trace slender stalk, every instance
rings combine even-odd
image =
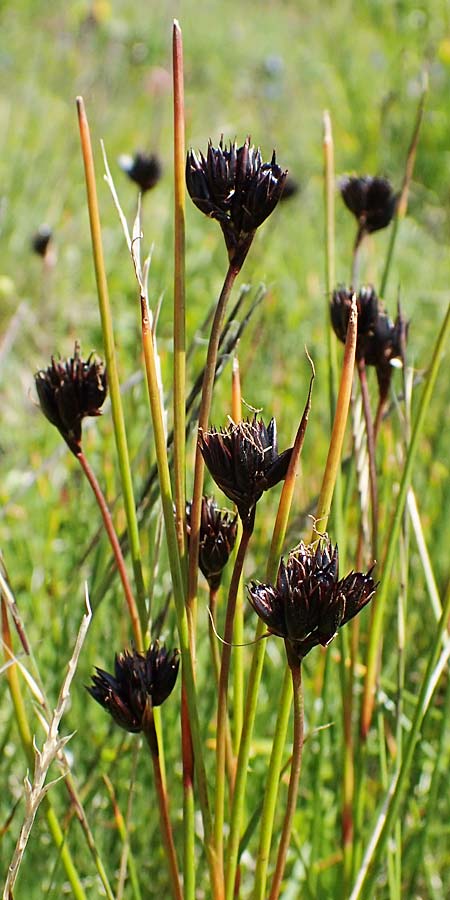
[[[92,489],[102,516],[106,532],[111,545],[122,584],[129,613],[135,642],[138,650],[143,651],[144,647],[139,614],[128,577],[125,562],[121,548],[105,498],[95,475],[84,453],[80,451],[76,457],[82,468]]]
[[[211,406],[218,350],[226,305],[239,270],[230,263],[218,301],[210,334],[204,373],[198,425],[199,430],[207,430]],[[198,576],[198,562],[200,535],[201,507],[204,475],[204,461],[198,446],[195,455],[193,492],[190,523],[188,587],[187,604],[191,614],[191,619],[195,620],[195,612]]]
[[[228,685],[231,656],[234,618],[237,595],[245,557],[248,546],[253,530],[254,514],[250,525],[244,524],[240,543],[234,565],[229,591],[224,631],[224,643],[222,653],[218,693],[216,743],[215,811],[215,845],[219,866],[223,860],[223,836],[225,793],[226,732],[228,695]]]
[[[292,678],[294,713],[293,751],[290,777],[284,822],[278,852],[275,870],[270,893],[269,900],[278,900],[280,892],[291,835],[293,820],[296,808],[300,776],[303,746],[304,730],[304,713],[302,684],[301,661],[290,658],[289,648],[287,646],[288,659]]]
[[[244,698],[244,647],[240,645],[244,644],[244,584],[241,576],[238,590],[234,622],[233,641],[235,645],[234,652],[233,679],[233,750],[237,755],[241,736],[243,724]],[[238,358],[236,354],[233,358],[232,371],[232,399],[231,406],[232,420],[237,424],[242,420],[242,403],[240,375]]]
[[[211,656],[216,684],[218,689],[220,676],[220,666],[221,662],[217,638],[215,633],[216,621],[217,589],[210,589],[209,598],[209,635]],[[234,768],[233,749],[229,721],[227,716],[226,725],[226,734],[225,738],[226,746],[226,759],[227,775],[229,783],[230,795],[233,791],[234,781]]]
[[[183,667],[183,676],[189,713],[189,719],[197,776],[205,839],[205,843],[212,883],[214,900],[219,900],[223,896],[213,843],[212,825],[198,711],[193,662],[188,624],[189,611],[185,604],[185,586],[180,561],[173,509],[173,503],[160,393],[158,383],[151,320],[146,297],[141,294],[142,338],[146,376],[152,416],[159,481],[169,558]]]
[[[173,401],[174,443],[174,490],[176,517],[176,527],[181,559],[185,558],[185,512],[186,506],[185,473],[186,418],[185,407],[186,381],[185,291],[185,153],[183,57],[182,34],[178,21],[174,19],[173,28],[173,81],[174,103],[174,285],[174,378]]]
[[[151,705],[147,704],[143,724],[143,729],[150,749],[153,766],[156,791],[158,802],[162,835],[168,862],[172,893],[174,900],[183,900],[183,894],[181,888],[177,859],[170,819],[167,795],[162,776],[159,758],[158,742],[153,719],[153,713]]]
[[[380,863],[384,856],[386,845],[397,817],[410,771],[415,749],[426,713],[429,707],[441,675],[446,669],[450,652],[450,643],[447,642],[439,657],[442,640],[448,625],[450,613],[450,585],[443,606],[443,610],[433,642],[410,729],[405,744],[401,766],[394,774],[385,802],[379,815],[354,887],[349,900],[358,900],[372,897]]]
[[[258,619],[255,635],[255,644],[248,681],[242,734],[239,749],[236,771],[235,786],[231,810],[230,833],[227,847],[226,886],[226,900],[233,900],[234,894],[240,839],[243,829],[243,816],[246,782],[250,749],[265,651],[265,642],[261,639],[266,629],[262,620]],[[267,563],[266,577],[267,583],[273,583],[276,578],[294,492],[300,455],[303,446],[311,403],[311,396],[315,369],[310,382],[309,391],[302,418],[298,428],[288,469],[283,485]],[[278,775],[273,774],[274,783],[279,781],[280,760],[278,767]],[[286,693],[291,690],[291,677],[287,681]],[[287,706],[287,719],[289,715],[290,697]],[[288,728],[286,723],[284,734]]]
[[[364,359],[360,359],[357,364],[360,383],[364,417],[366,429],[367,447],[369,467],[369,479],[371,503],[371,522],[372,526],[371,543],[371,553],[372,561],[377,560],[378,532],[378,498],[376,464],[375,436],[370,403],[370,398],[368,389],[366,368]]]
[[[14,710],[14,714],[22,746],[30,769],[34,771],[35,761],[35,751],[33,738],[29,725],[24,701],[18,676],[17,666],[15,662],[5,600],[2,595],[1,599],[2,621],[2,634],[5,658],[8,663],[6,675]],[[74,897],[78,900],[87,900],[85,893],[68,847],[66,841],[66,837],[60,826],[48,793],[46,793],[42,801],[46,812],[47,821],[51,835],[59,854]]]
[[[138,527],[125,423],[122,405],[111,312],[104,261],[100,220],[92,148],[89,127],[82,96],[76,99],[82,152],[84,165],[93,254],[104,346],[115,438],[128,532],[141,626],[142,630],[146,630],[147,616]]]
[[[109,795],[111,801],[114,817],[114,821],[120,838],[124,846],[124,851],[121,858],[125,860],[123,878],[125,878],[127,868],[132,892],[135,900],[142,900],[135,860],[130,848],[128,835],[127,824],[118,805],[114,787],[108,775],[104,773],[102,777]],[[119,886],[116,900],[120,900],[123,896],[123,887],[120,888],[121,881],[119,877]]]
[[[360,728],[362,740],[366,739],[370,726],[375,700],[375,690],[379,658],[379,649],[381,641],[384,612],[391,585],[391,576],[397,552],[397,546],[404,508],[420,438],[439,369],[442,354],[450,329],[450,303],[434,348],[432,360],[428,370],[414,424],[405,464],[387,539],[385,555],[382,568],[382,580],[373,609],[373,614],[370,631],[366,673],[361,711]]]

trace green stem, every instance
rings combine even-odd
[[[371,544],[371,549],[372,563],[377,559],[378,531],[378,496],[377,483],[375,437],[374,431],[367,380],[366,368],[364,359],[360,359],[357,366],[360,383],[363,409],[366,431],[367,446],[369,470],[369,479],[371,506],[372,539]]]
[[[139,615],[126,570],[125,562],[120,545],[105,498],[95,475],[83,452],[77,454],[77,458],[85,474],[95,496],[113,552],[121,581],[123,587],[137,649],[142,652],[144,647]]]
[[[139,535],[125,423],[122,405],[111,312],[104,261],[101,230],[92,147],[88,122],[82,97],[76,97],[81,143],[84,165],[93,254],[104,346],[115,438],[128,532],[141,626],[142,630],[146,631],[147,617]]]
[[[144,718],[144,724],[143,729],[151,752],[156,790],[158,802],[162,836],[165,847],[169,870],[172,892],[174,900],[183,900],[183,896],[180,883],[179,872],[169,813],[167,793],[163,781],[159,758],[158,742],[153,720],[153,713],[151,706],[147,706]]]
[[[230,263],[218,301],[210,334],[204,373],[198,425],[199,430],[207,431],[209,421],[219,344],[227,301],[239,271],[236,267]],[[190,522],[188,589],[187,602],[193,621],[195,618],[195,611],[198,575],[198,561],[200,537],[201,506],[203,493],[204,463],[200,450],[197,444],[195,456],[193,493]]]
[[[443,606],[443,612],[434,639],[411,726],[404,748],[403,756],[400,768],[395,773],[382,810],[379,816],[356,882],[349,900],[360,900],[372,897],[380,863],[384,856],[386,845],[399,812],[400,804],[403,798],[406,781],[410,771],[416,745],[422,726],[425,715],[429,707],[440,677],[448,663],[449,649],[448,644],[443,650],[439,659],[442,639],[447,629],[450,612],[450,585]]]
[[[231,811],[230,832],[227,848],[226,883],[226,900],[233,900],[240,840],[243,829],[243,817],[245,793],[249,757],[265,651],[265,642],[261,639],[266,632],[266,627],[262,620],[258,619],[255,635],[255,644],[248,681],[243,726],[237,762],[235,784]],[[304,441],[311,403],[311,396],[314,377],[314,372],[310,382],[306,405],[297,432],[288,469],[283,485],[267,563],[266,579],[269,584],[275,582],[286,531],[288,519],[293,497],[299,460]],[[278,768],[278,775],[272,775],[274,782],[279,780],[280,761]],[[287,690],[291,691],[291,680],[289,676]],[[283,742],[284,747],[287,724],[286,720]],[[290,701],[289,697],[287,716],[289,715]]]
[[[14,710],[15,718],[20,738],[30,771],[34,771],[35,765],[35,751],[32,734],[29,727],[25,705],[19,682],[17,667],[15,662],[7,613],[6,604],[2,595],[1,601],[2,619],[2,633],[5,659],[8,664],[6,674]],[[74,896],[78,900],[87,900],[86,896],[66,842],[66,838],[60,826],[47,791],[42,801],[46,812],[47,821],[52,838],[59,854]]]
[[[217,688],[219,687],[220,671],[220,656],[218,642],[215,631],[216,625],[217,589],[210,589],[209,598],[209,636],[212,664],[213,664],[214,676]],[[233,749],[229,721],[227,716],[226,725],[226,734],[225,738],[226,746],[226,759],[227,775],[229,783],[230,795],[232,794],[234,786],[234,766]],[[235,644],[236,640],[236,632],[234,632]],[[243,642],[243,635],[240,641]]]
[[[188,611],[185,604],[185,586],[181,567],[173,509],[173,503],[164,426],[158,382],[150,314],[146,298],[141,295],[142,336],[145,367],[155,441],[155,446],[162,505],[178,628],[183,667],[183,682],[185,686],[196,768],[205,839],[205,843],[215,900],[220,900],[222,893],[213,843],[212,826],[204,761],[191,647],[188,624]]]
[[[374,707],[378,663],[385,607],[391,586],[391,576],[397,553],[397,546],[404,508],[420,438],[436,380],[443,351],[450,329],[450,303],[434,348],[431,364],[428,370],[414,424],[411,439],[387,539],[386,550],[382,571],[382,579],[375,603],[372,608],[373,612],[370,631],[366,673],[361,713],[360,727],[362,740],[367,738]]]
[[[278,900],[285,868],[286,860],[290,842],[293,822],[297,801],[301,767],[304,735],[304,718],[301,661],[290,659],[290,652],[287,646],[289,665],[292,678],[294,713],[293,751],[286,809],[283,826],[269,900]]]
[[[250,525],[244,524],[241,539],[234,566],[229,591],[224,631],[224,638],[219,681],[218,696],[216,742],[215,812],[215,846],[219,865],[223,864],[223,836],[225,793],[226,734],[228,697],[228,686],[233,634],[233,628],[237,594],[245,557],[249,541],[252,535],[254,510]]]

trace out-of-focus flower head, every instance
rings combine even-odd
[[[250,145],[249,136],[241,147],[234,142],[225,147],[222,138],[217,149],[209,143],[206,158],[201,152],[197,154],[191,149],[187,155],[186,172],[187,189],[194,203],[203,213],[219,222],[224,235],[230,263],[238,269],[242,266],[256,231],[273,210],[281,197],[287,173],[277,165],[275,150],[270,163],[263,163],[260,149]]]
[[[41,224],[31,238],[31,249],[38,255],[45,258],[49,250],[49,247],[53,237],[53,232],[49,225],[45,224]]]
[[[282,637],[288,642],[295,658],[301,660],[316,645],[327,646],[335,636],[339,628],[360,612],[373,596],[377,587],[372,577],[372,568],[368,573],[352,572],[339,581],[338,549],[327,540],[322,540],[317,546],[301,544],[290,554],[286,563],[281,559],[276,585],[264,584],[252,581],[248,587],[249,600],[256,613],[265,623],[272,634]]]
[[[235,503],[244,526],[252,527],[256,503],[265,491],[284,479],[288,468],[292,447],[278,455],[276,424],[273,418],[266,428],[262,419],[257,419],[256,415],[250,420],[244,420],[225,429],[218,430],[213,428],[208,432],[201,432],[199,436],[199,446],[208,469],[214,480],[227,497]]]
[[[384,311],[380,313],[377,319],[375,330],[367,349],[365,360],[366,364],[375,366],[379,388],[380,398],[383,402],[388,394],[394,367],[403,365],[408,331],[408,324],[399,305],[397,316],[394,323]]]
[[[360,359],[365,358],[371,341],[374,335],[379,313],[379,303],[377,295],[373,287],[363,285],[356,296],[357,313],[358,311],[356,357]],[[334,331],[339,340],[345,344],[352,301],[354,290],[340,285],[333,293],[330,306],[331,320]]]
[[[220,509],[213,498],[203,496],[202,501],[200,529],[199,566],[208,583],[211,590],[216,591],[220,584],[223,571],[235,544],[237,533],[237,517],[226,510]],[[186,519],[188,540],[190,535],[191,502],[186,504]]]
[[[50,366],[35,373],[35,384],[41,409],[45,416],[58,430],[74,454],[78,455],[81,451],[82,427],[82,419],[87,416],[99,416],[107,394],[107,379],[103,363],[90,355],[86,361],[81,358],[79,344],[75,342],[74,356],[67,360],[58,360],[52,356]]]
[[[398,197],[387,178],[382,177],[362,176],[346,176],[339,180],[339,186],[342,198],[346,206],[354,215],[358,222],[358,232],[356,243],[357,245],[365,233],[371,233],[384,228],[390,223],[395,213]]]
[[[133,157],[126,155],[121,155],[118,161],[121,168],[128,176],[129,178],[137,184],[141,192],[144,193],[154,187],[161,178],[163,169],[162,164],[159,158],[156,154],[145,154],[137,151]]]
[[[173,690],[177,677],[179,665],[179,650],[168,651],[156,641],[149,648],[145,654],[127,650],[115,656],[115,671],[113,675],[96,666],[96,674],[92,676],[92,685],[86,688],[92,697],[107,710],[118,725],[129,732],[135,733],[142,732],[144,725],[144,717],[149,703],[154,707],[161,705]]]

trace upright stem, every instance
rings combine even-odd
[[[81,143],[84,165],[93,254],[106,363],[114,429],[126,518],[142,629],[146,629],[147,617],[145,605],[145,589],[143,579],[139,535],[125,423],[122,406],[109,296],[104,261],[100,220],[92,149],[89,126],[82,97],[77,97],[77,106]]]
[[[207,353],[204,375],[198,425],[199,430],[207,430],[211,406],[220,336],[223,323],[226,305],[239,270],[230,263],[217,305],[211,330]],[[191,614],[191,619],[195,619],[195,610],[198,574],[198,561],[200,536],[201,507],[203,490],[204,470],[204,462],[198,445],[195,456],[193,493],[190,522],[189,561],[187,604]]]
[[[129,580],[121,548],[103,492],[89,463],[82,451],[77,454],[77,458],[85,474],[92,489],[101,513],[105,527],[112,549],[123,588],[129,612],[136,648],[140,651],[144,650],[143,639],[139,615]]]
[[[218,689],[220,676],[220,666],[221,662],[220,657],[218,641],[215,633],[216,621],[217,589],[210,589],[209,598],[209,635],[211,656],[216,684]],[[231,794],[233,790],[234,780],[234,773],[233,750],[229,721],[227,716],[226,723],[226,762],[230,793]]]
[[[223,837],[225,790],[226,734],[227,716],[228,684],[231,656],[235,607],[239,584],[246,552],[253,529],[253,518],[250,526],[244,523],[242,535],[233,570],[229,591],[224,632],[224,640],[219,681],[216,742],[215,816],[215,846],[219,865],[223,864]]]
[[[367,445],[369,468],[369,478],[371,502],[371,512],[372,534],[371,551],[372,561],[377,560],[378,530],[378,498],[376,464],[375,437],[368,389],[366,369],[364,359],[358,360],[358,371],[360,383],[363,409],[366,429]]]
[[[289,662],[292,678],[294,713],[294,724],[293,749],[290,778],[284,823],[278,851],[277,860],[269,900],[278,900],[280,892],[290,840],[297,800],[302,758],[304,730],[304,714],[301,669],[301,662],[289,658],[290,654],[287,648]]]
[[[237,755],[242,732],[244,703],[244,647],[239,645],[244,644],[244,584],[241,576],[238,590],[234,622],[233,639],[235,645],[234,654],[233,679],[233,751]],[[232,366],[232,395],[231,410],[233,422],[237,424],[242,420],[242,399],[239,364],[237,355],[234,355]]]
[[[185,411],[186,379],[185,314],[185,155],[184,110],[183,53],[181,29],[176,19],[173,25],[173,79],[174,101],[174,300],[174,391],[173,400],[174,456],[174,487],[177,535],[182,561],[185,554],[185,447],[186,415]]]
[[[173,900],[183,900],[183,894],[181,889],[178,866],[169,813],[167,793],[163,781],[160,764],[157,737],[153,719],[153,710],[147,707],[144,719],[144,730],[151,753],[154,773],[155,784],[158,801],[162,836],[166,851],[172,890]]]

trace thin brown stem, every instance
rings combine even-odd
[[[181,887],[175,847],[170,819],[167,795],[162,776],[156,731],[151,707],[147,707],[144,719],[144,732],[151,752],[156,790],[158,801],[162,835],[166,851],[172,890],[173,900],[183,900],[183,895]]]
[[[286,644],[289,665],[291,670],[293,691],[294,721],[293,748],[290,777],[285,815],[269,900],[278,900],[285,868],[287,854],[290,842],[293,820],[296,808],[301,768],[304,733],[304,716],[302,683],[301,662],[293,658],[288,645]]]
[[[209,636],[212,662],[217,687],[219,686],[220,670],[220,656],[217,636],[215,632],[216,626],[217,589],[211,589],[209,596]],[[226,745],[226,764],[230,793],[232,794],[234,786],[235,766],[229,720],[227,717],[226,724],[226,733],[225,737]]]
[[[81,450],[76,456],[92,489],[102,516],[106,531],[111,545],[122,584],[129,613],[136,647],[140,651],[144,650],[142,631],[137,607],[126,570],[125,562],[120,545],[105,498],[94,473],[83,452]]]

